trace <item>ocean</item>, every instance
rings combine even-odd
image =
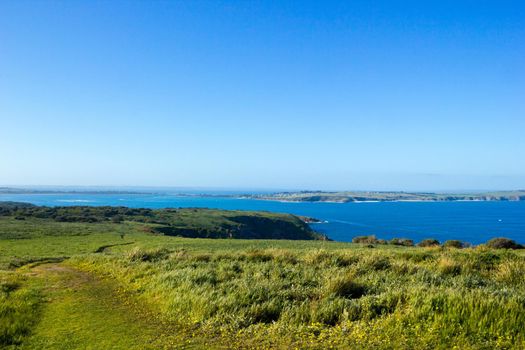
[[[433,238],[443,241],[450,239],[457,239],[475,244],[486,242],[490,238],[504,236],[525,244],[525,201],[518,202],[498,201],[486,202],[482,201],[470,202],[366,202],[356,203],[286,202],[268,201],[227,197],[208,197],[144,194],[92,194],[58,193],[56,194],[0,194],[0,201],[17,201],[49,206],[85,205],[96,206],[104,205],[153,208],[180,207],[199,207],[246,210],[261,210],[309,216],[322,220],[323,223],[311,225],[315,230],[326,234],[330,238],[337,241],[351,241],[354,236],[375,234],[377,238],[390,239],[395,237],[412,239],[416,242],[426,238]]]

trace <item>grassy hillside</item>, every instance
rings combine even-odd
[[[129,222],[142,224],[142,229],[147,232],[176,236],[198,238],[231,238],[254,239],[295,239],[299,240],[320,239],[326,239],[322,235],[315,233],[304,220],[294,215],[265,212],[221,210],[197,208],[162,209],[155,210],[142,208],[112,207],[108,206],[96,207],[83,206],[51,207],[36,206],[24,203],[8,202],[0,202],[0,217],[11,217],[21,221],[29,219],[45,219],[57,222],[96,223],[114,223]],[[13,232],[0,232],[4,238],[12,237]],[[22,234],[32,235],[41,233],[31,230]],[[81,230],[70,234],[80,234]],[[56,233],[48,233],[52,236]]]
[[[96,349],[112,347],[117,349],[208,348],[417,349],[521,349],[525,347],[525,258],[523,250],[490,249],[483,246],[465,249],[438,247],[423,248],[372,244],[358,244],[323,241],[199,239],[160,235],[143,229],[157,224],[147,222],[109,219],[90,223],[59,221],[55,219],[27,217],[23,220],[5,216],[0,218],[0,347],[19,349]]]

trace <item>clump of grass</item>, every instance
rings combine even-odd
[[[252,249],[245,252],[245,256],[248,261],[259,262],[265,262],[270,261],[273,259],[273,255],[269,252],[264,250],[256,249]]]
[[[496,254],[491,251],[485,251],[481,249],[474,249],[470,254],[466,255],[461,255],[462,264],[465,269],[468,269],[473,272],[488,272],[495,268],[495,266],[499,263],[501,259],[500,255]]]
[[[41,301],[41,295],[35,290],[26,286],[22,278],[14,273],[8,273],[0,272],[0,345],[4,346],[20,344],[25,337],[29,334],[38,320]]]
[[[391,266],[391,262],[388,256],[386,256],[380,253],[375,253],[377,254],[368,255],[361,260],[361,269],[363,273],[368,273],[371,271],[380,271],[389,269]]]
[[[348,273],[341,276],[336,276],[328,279],[324,289],[324,296],[334,296],[346,298],[359,298],[363,296],[366,292],[365,286],[360,283],[357,283],[353,274]]]
[[[334,260],[334,254],[323,249],[317,249],[319,250],[314,250],[309,252],[305,255],[303,260],[308,264],[312,265],[329,264]]]
[[[406,252],[402,252],[399,256],[408,261],[416,262],[417,263],[425,261],[434,260],[435,256],[431,253],[427,251],[407,251]]]
[[[271,252],[274,261],[287,264],[295,264],[299,261],[298,260],[297,254],[296,254],[289,250],[283,249],[272,249]]]
[[[170,259],[176,260],[180,260],[187,259],[189,256],[188,251],[184,249],[178,249],[176,250],[169,255]]]
[[[251,305],[248,312],[250,320],[249,324],[264,323],[270,323],[278,320],[283,308],[279,301],[275,299],[264,302],[260,304],[255,304]]]
[[[171,251],[165,248],[147,249],[136,247],[130,251],[127,255],[128,259],[133,262],[152,262],[166,259],[170,255]]]
[[[510,285],[519,286],[525,284],[525,280],[524,276],[525,272],[525,260],[516,258],[507,260],[499,264],[495,272],[494,278],[498,281],[505,284]]]
[[[443,256],[438,260],[437,267],[438,270],[441,274],[446,275],[450,275],[454,276],[460,274],[461,272],[461,265],[456,261],[452,258],[448,256]]]
[[[355,255],[343,254],[336,252],[329,252],[323,249],[311,251],[305,255],[304,260],[307,264],[318,266],[320,265],[333,266],[343,267],[351,265],[357,262],[359,260]]]
[[[198,254],[190,255],[189,260],[196,262],[208,262],[212,259],[212,255],[207,253],[200,253]]]
[[[344,310],[348,303],[348,301],[343,298],[334,296],[330,296],[317,301],[311,303],[309,319],[311,323],[326,326],[334,326],[342,319]]]

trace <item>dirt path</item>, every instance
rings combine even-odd
[[[46,264],[35,267],[28,272],[36,283],[40,283],[46,296],[46,301],[43,308],[40,321],[33,333],[20,349],[130,349],[193,349],[210,348],[205,343],[198,344],[190,338],[181,336],[173,327],[169,327],[154,318],[154,315],[136,302],[118,292],[115,284],[111,281],[96,278],[89,274],[61,264]]]

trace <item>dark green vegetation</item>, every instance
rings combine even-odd
[[[295,239],[299,240],[318,239],[326,239],[325,237],[314,232],[302,218],[289,214],[281,214],[266,212],[232,211],[195,208],[173,209],[152,209],[102,206],[98,207],[81,206],[59,207],[42,207],[29,204],[12,202],[0,202],[0,216],[9,216],[21,221],[27,218],[50,219],[57,222],[95,223],[104,223],[108,222],[119,223],[126,221],[143,224],[143,231],[165,235],[198,238],[231,238],[254,239]],[[9,233],[4,233],[10,237],[15,238]]]
[[[522,250],[491,248],[487,245],[463,249],[434,246],[427,248],[366,242],[358,244],[323,241],[196,239],[160,235],[144,229],[154,223],[130,220],[124,215],[122,221],[109,218],[91,223],[59,221],[53,218],[14,218],[21,213],[0,216],[0,347],[23,349],[102,349],[223,348],[406,349],[521,349],[525,347],[525,257]]]
[[[524,249],[525,247],[522,245],[517,243],[513,240],[505,238],[500,237],[498,238],[494,238],[490,240],[487,242],[487,246],[494,249]]]
[[[446,193],[394,192],[356,192],[350,191],[336,192],[314,191],[290,192],[285,192],[270,194],[245,195],[244,197],[255,199],[286,201],[313,202],[339,202],[344,203],[348,202],[371,201],[516,201],[525,200],[525,189],[518,191],[507,191],[479,193],[454,194]]]
[[[381,245],[393,245],[411,247],[415,246],[413,240],[404,238],[394,238],[390,240],[378,239],[374,234],[369,236],[357,236],[352,239],[352,243],[366,244],[368,247],[372,247],[378,244]],[[437,239],[425,239],[415,245],[423,248],[434,247],[438,247],[442,246],[446,248],[453,248],[460,249],[470,247],[470,243],[459,241],[461,240],[448,240],[441,244]],[[486,247],[494,249],[525,249],[525,246],[522,245],[508,238],[498,237],[489,240],[485,245]]]

